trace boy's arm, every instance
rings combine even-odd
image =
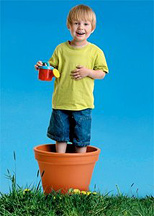
[[[72,71],[71,75],[73,79],[78,80],[82,79],[83,78],[88,76],[89,77],[93,79],[103,79],[105,76],[106,72],[105,72],[101,70],[94,70],[86,68],[82,66],[77,66],[77,69],[73,70],[75,71]]]
[[[89,75],[88,76],[93,79],[103,79],[105,76],[106,74],[107,73],[101,70],[93,70],[89,69]]]

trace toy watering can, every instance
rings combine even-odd
[[[43,62],[43,65],[38,67],[39,73],[38,78],[43,81],[51,81],[53,77],[59,78],[60,76],[60,75],[59,71],[51,66],[50,66],[49,62]]]

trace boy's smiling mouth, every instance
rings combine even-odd
[[[77,35],[84,35],[86,33],[82,32],[76,32]]]

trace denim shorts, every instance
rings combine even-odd
[[[92,109],[87,109],[79,111],[75,111],[61,110],[53,109],[47,133],[47,136],[52,139],[59,142],[70,142],[74,145],[80,147],[85,147],[89,145],[90,145],[91,131],[91,117]]]

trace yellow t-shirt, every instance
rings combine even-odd
[[[95,45],[91,43],[89,43],[85,46],[81,48],[76,48],[70,45],[69,42],[64,42],[57,46],[52,56],[49,61],[51,65],[59,70],[60,74],[60,78],[56,79],[54,85],[54,90],[52,100],[52,109],[75,110],[82,110],[88,108],[94,108],[94,99],[93,95],[94,85],[94,79],[90,78],[91,77],[86,77],[78,81],[71,78],[71,71],[75,69],[77,65],[81,65],[89,69],[98,70],[102,70],[108,73],[108,69],[103,51]]]

